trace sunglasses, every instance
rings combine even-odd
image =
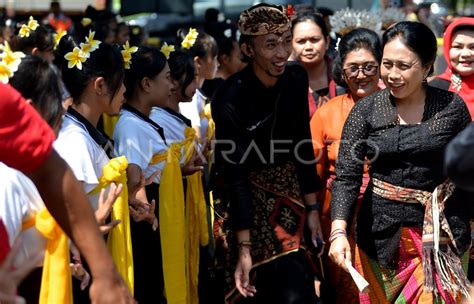
[[[344,72],[347,78],[354,78],[358,76],[360,70],[366,76],[372,76],[376,75],[378,71],[378,67],[377,65],[369,64],[364,64],[366,65],[359,66],[355,65],[351,65],[350,67],[343,69]]]

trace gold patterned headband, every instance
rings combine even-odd
[[[283,6],[263,4],[258,4],[242,12],[239,17],[238,26],[241,34],[252,36],[263,35],[271,33],[282,33],[290,29],[291,23]]]

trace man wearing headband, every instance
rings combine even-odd
[[[306,221],[311,232],[312,243],[316,246],[318,238],[322,239],[317,201],[315,193],[320,187],[320,181],[317,176],[309,126],[307,100],[308,79],[305,70],[298,65],[286,66],[287,60],[292,50],[290,21],[283,7],[265,4],[258,4],[241,13],[239,23],[241,34],[241,50],[250,63],[246,68],[227,79],[217,92],[212,104],[212,112],[216,127],[216,167],[222,168],[230,202],[227,240],[231,251],[225,264],[227,289],[225,301],[233,303],[245,297],[245,303],[315,303],[315,295],[310,268],[301,249],[303,232]],[[248,277],[257,278],[251,281]]]

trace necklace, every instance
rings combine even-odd
[[[451,80],[452,86],[458,93],[461,89],[462,80],[460,76],[461,75],[455,74],[453,73],[451,76]]]

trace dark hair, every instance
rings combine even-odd
[[[125,97],[128,99],[132,97],[135,93],[137,91],[137,87],[140,83],[142,79],[146,77],[151,79],[160,73],[165,67],[167,62],[166,58],[157,48],[145,46],[140,46],[138,51],[132,54],[130,69],[126,70],[124,82],[126,89]]]
[[[18,69],[10,80],[11,86],[21,93],[24,98],[31,99],[35,107],[43,118],[52,127],[56,124],[62,115],[63,111],[62,104],[62,99],[59,81],[59,76],[52,66],[45,60],[38,56],[27,56],[22,59]]]
[[[342,76],[343,67],[347,54],[353,51],[360,49],[365,49],[371,52],[377,62],[380,64],[382,56],[382,50],[381,43],[379,37],[376,32],[372,30],[364,28],[359,28],[353,30],[344,36],[339,42],[337,55],[332,63],[332,75],[335,82],[340,85],[345,86],[345,83]]]
[[[188,50],[190,54],[193,58],[196,56],[200,58],[205,58],[208,54],[214,57],[218,55],[218,47],[215,39],[211,36],[204,32],[200,32],[193,46]],[[185,38],[189,31],[189,29],[184,29],[182,28],[178,30],[176,40],[176,45],[181,46],[181,43]]]
[[[308,21],[312,21],[313,22],[320,28],[324,38],[326,40],[329,35],[329,32],[327,28],[326,23],[324,19],[320,13],[306,13],[301,15],[297,15],[295,19],[292,20],[292,34],[293,34],[295,26],[300,23]]]
[[[186,88],[191,84],[195,77],[195,70],[194,61],[192,57],[186,52],[181,50],[176,51],[171,53],[168,62],[170,69],[170,74],[172,78],[180,84],[181,88],[181,95],[187,97],[193,97],[191,96],[186,96],[185,93]]]
[[[78,103],[80,98],[87,86],[89,82],[98,77],[103,77],[111,93],[111,101],[120,89],[124,78],[124,62],[119,47],[101,43],[98,48],[90,53],[90,57],[84,62],[82,64],[82,69],[80,70],[76,67],[68,68],[68,64],[66,59],[64,59],[64,54],[60,55],[64,62],[63,62],[61,71],[64,83],[72,98],[74,103]],[[67,51],[71,52],[73,49],[69,48]],[[70,39],[67,42],[73,44]]]
[[[64,55],[71,51],[74,47],[78,46],[72,35],[65,35],[59,42],[54,51],[55,58],[53,61],[54,65],[55,64],[59,71],[61,71],[63,65],[67,65],[67,61],[64,59]]]
[[[460,31],[467,30],[474,31],[474,25],[466,24],[460,24],[460,25],[455,27],[452,31],[451,37],[453,37],[455,33]]]
[[[23,37],[23,38],[18,35],[19,30],[16,31],[16,35],[12,37],[11,46],[12,50],[24,52],[26,54],[31,54],[33,49],[36,48],[40,51],[45,52],[43,51],[53,50],[54,44],[54,40],[51,32],[45,27],[40,25],[33,31],[31,31],[28,37]]]
[[[386,44],[398,36],[403,44],[415,53],[416,53],[421,60],[423,66],[426,67],[430,66],[429,74],[432,74],[434,70],[433,65],[436,58],[437,48],[437,42],[434,34],[429,27],[424,24],[419,22],[403,21],[395,24],[386,30],[383,35],[382,41],[384,49]]]
[[[246,35],[241,35],[239,39],[239,46],[242,50],[242,45],[245,44],[249,45],[253,45],[253,38],[256,36]],[[253,59],[244,53],[246,52],[241,52],[241,58],[243,62],[248,63]]]
[[[235,47],[236,40],[228,37],[224,37],[217,40],[218,48],[219,52],[219,56],[224,55],[230,56]]]

